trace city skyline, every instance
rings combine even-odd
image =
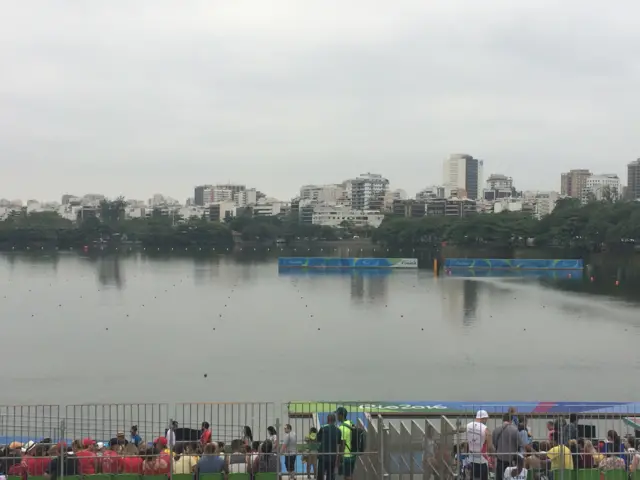
[[[520,187],[523,182],[501,172],[484,171],[483,161],[468,154],[451,154],[444,159],[440,181],[427,183],[414,192],[407,190],[404,186],[387,182],[387,191],[402,191],[407,198],[418,198],[422,192],[435,188],[442,189],[446,196],[456,196],[459,187],[466,198],[479,200],[483,198],[483,190],[488,187],[493,177],[503,177],[511,183],[517,183],[519,192],[552,192],[580,199],[586,189],[587,178],[615,177],[618,181],[619,187],[616,192],[621,199],[623,190],[629,186],[635,188],[630,182],[640,185],[638,174],[620,176],[616,173],[606,172],[594,172],[587,168],[573,168],[566,172],[560,172],[556,175],[559,179],[557,188],[547,189],[536,188],[530,189]],[[40,198],[20,196],[10,197],[0,193],[0,199],[12,201],[19,200],[23,202],[32,201],[43,203],[64,203],[64,197],[100,196],[109,199],[121,197],[138,202],[142,201],[150,203],[154,197],[162,196],[182,204],[193,201],[195,205],[231,200],[235,197],[237,189],[253,192],[250,203],[255,203],[256,198],[262,197],[285,202],[297,198],[305,198],[301,193],[305,187],[320,187],[340,185],[371,175],[387,181],[389,177],[384,174],[367,172],[346,179],[323,182],[312,182],[299,185],[291,196],[283,198],[271,195],[267,189],[262,190],[254,185],[247,186],[247,182],[231,182],[227,180],[220,183],[209,182],[191,186],[190,193],[183,197],[175,197],[164,192],[156,191],[148,195],[109,195],[102,192],[86,191],[82,193],[65,191],[54,198]],[[448,170],[450,163],[458,157],[466,163],[470,160],[477,162],[479,166],[472,172],[478,185],[474,185],[477,194],[467,195],[465,185],[469,178],[461,178],[458,186],[451,183],[451,174]],[[204,188],[215,189],[230,189],[230,195],[226,198],[216,198],[212,196],[210,202],[199,201],[197,191]],[[639,171],[636,166],[640,164],[640,157],[626,164],[626,172]],[[583,178],[578,186],[571,187],[570,175]],[[466,175],[466,167],[463,167],[462,176]],[[456,162],[455,170],[459,168]],[[573,184],[577,183],[574,177]]]
[[[626,164],[639,157],[636,87],[640,78],[634,47],[640,39],[634,20],[640,4],[626,0],[604,13],[593,0],[559,2],[431,2],[404,0],[374,7],[364,0],[342,2],[279,0],[276,6],[264,2],[192,1],[144,0],[125,4],[88,2],[80,9],[69,0],[32,4],[14,1],[5,6],[0,23],[0,66],[4,74],[0,77],[0,195],[7,197],[54,199],[64,192],[103,192],[106,196],[147,197],[158,192],[181,199],[191,196],[191,187],[204,182],[238,182],[259,186],[276,198],[292,198],[299,185],[330,182],[366,171],[378,172],[411,193],[442,181],[441,162],[452,152],[465,151],[485,161],[485,173],[501,173],[518,180],[519,189],[558,190],[559,173],[579,167],[626,177]]]

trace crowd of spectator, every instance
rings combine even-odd
[[[167,430],[164,436],[157,437],[152,442],[144,443],[135,425],[131,428],[129,440],[121,430],[108,442],[97,442],[91,438],[75,440],[69,445],[62,441],[52,444],[51,439],[44,439],[38,442],[30,441],[26,443],[12,442],[0,451],[0,475],[20,476],[26,480],[30,476],[43,476],[50,480],[55,480],[65,472],[63,476],[103,474],[128,474],[151,475],[192,474],[196,480],[199,474],[210,473],[230,474],[235,473],[254,474],[258,473],[277,472],[279,460],[277,435],[274,427],[269,427],[269,437],[261,441],[254,441],[250,427],[243,427],[243,438],[235,439],[227,445],[220,441],[214,441],[210,425],[204,421],[198,441],[177,441],[174,427]],[[283,453],[295,463],[294,449],[283,444]],[[287,425],[286,438],[291,438],[291,426]]]
[[[502,416],[502,424],[492,431],[486,425],[489,415],[485,410],[479,410],[474,420],[465,427],[466,439],[454,448],[454,457],[458,464],[459,472],[462,477],[471,480],[487,480],[490,472],[494,472],[496,480],[525,480],[530,470],[535,478],[545,478],[552,480],[559,470],[573,470],[598,469],[603,472],[614,470],[634,472],[640,468],[640,440],[630,435],[622,439],[616,430],[608,430],[606,439],[594,442],[592,438],[579,437],[578,418],[576,414],[571,414],[568,421],[561,419],[547,422],[548,437],[544,439],[534,440],[526,418],[517,415],[514,409]]]

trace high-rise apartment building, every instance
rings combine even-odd
[[[591,172],[587,169],[574,169],[561,174],[561,195],[565,195],[574,198],[581,199],[583,195],[583,191],[586,186],[587,177],[591,176]]]
[[[635,200],[640,199],[640,158],[628,164],[628,168],[627,187],[626,195],[628,199]]]
[[[603,174],[601,175],[592,175],[586,178],[585,187],[582,192],[582,202],[586,203],[590,200],[608,200],[615,201],[621,198],[621,183],[617,174]]]
[[[475,200],[482,197],[483,161],[475,158],[467,154],[452,154],[444,161],[443,176],[444,184],[448,195],[455,195],[461,198],[467,198]]]
[[[197,206],[203,206],[208,205],[213,202],[212,195],[212,191],[214,187],[211,185],[203,185],[199,186],[196,186],[194,190],[194,204]]]
[[[338,203],[338,202],[342,197],[345,192],[345,187],[341,184],[331,184],[327,185],[305,185],[300,188],[300,200],[309,200],[313,202],[329,204],[333,205]]]
[[[384,207],[384,203],[385,195],[389,187],[389,180],[377,174],[366,173],[345,182],[348,196],[350,199],[352,210],[364,210],[381,211]]]

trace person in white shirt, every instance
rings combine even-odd
[[[486,424],[489,417],[488,413],[484,410],[478,410],[475,420],[469,423],[466,428],[466,435],[468,444],[469,454],[468,460],[471,471],[471,478],[474,480],[488,480],[488,461],[483,452],[483,447],[487,444],[487,451],[492,450],[491,439],[491,434]]]
[[[172,448],[175,447],[176,442],[176,438],[175,431],[178,427],[178,423],[177,421],[173,421],[170,426],[166,433],[167,445],[168,448]]]
[[[525,467],[525,457],[521,454],[517,454],[517,466],[513,467],[506,467],[504,474],[504,480],[526,480],[528,471]]]
[[[295,474],[297,454],[297,438],[296,433],[292,431],[292,427],[290,424],[286,424],[284,429],[285,433],[281,448],[281,452],[285,457],[285,463],[286,469],[291,479],[295,478]]]

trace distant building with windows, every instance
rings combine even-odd
[[[484,162],[467,154],[452,154],[444,161],[443,170],[443,183],[446,190],[446,196],[454,196],[460,198],[466,198],[474,200],[482,198],[482,183]]]
[[[640,158],[634,161],[629,163],[627,167],[627,187],[626,196],[631,200],[640,200]]]

